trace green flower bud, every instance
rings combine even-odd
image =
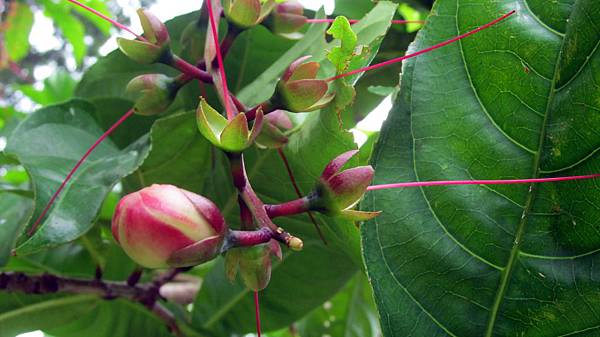
[[[367,220],[379,215],[380,212],[367,212],[351,210],[358,203],[365,193],[373,178],[374,171],[371,166],[365,166],[350,168],[345,170],[341,170],[344,165],[359,151],[353,150],[342,154],[331,161],[324,170],[316,187],[310,202],[311,202],[310,208],[331,216],[340,216],[351,220],[358,221]]]
[[[165,111],[173,101],[181,85],[176,79],[160,74],[144,74],[136,77],[130,81],[126,88],[126,93],[135,97],[135,101],[134,108],[136,112],[141,115],[148,116],[159,114]]]
[[[328,83],[324,80],[316,79],[320,64],[316,62],[303,62],[311,56],[305,56],[293,62],[284,73],[277,86],[277,92],[282,103],[287,110],[294,112],[305,112],[317,110],[325,106],[331,102],[334,97],[333,93],[328,94]]]
[[[201,97],[197,112],[197,123],[200,133],[214,145],[228,152],[241,152],[250,146],[261,131],[263,120],[263,113],[261,109],[257,110],[255,121],[252,130],[249,130],[246,115],[242,113],[237,114],[233,119],[229,121],[207,103],[205,99]]]
[[[225,15],[229,21],[242,28],[246,28],[254,26],[263,21],[265,17],[269,14],[275,5],[273,0],[264,1],[258,0],[224,0],[223,5]]]
[[[272,257],[282,258],[280,246],[276,241],[272,240],[268,243],[250,247],[238,248],[231,249],[226,253],[225,268],[228,278],[233,282],[239,269],[240,275],[246,286],[251,290],[258,291],[266,288],[269,283],[271,277],[272,261]]]
[[[143,64],[150,64],[158,62],[169,63],[172,56],[170,48],[170,39],[168,31],[165,25],[158,18],[148,11],[140,8],[137,12],[143,28],[146,41],[138,40],[130,40],[122,38],[117,39],[118,46],[123,53],[136,62]]]

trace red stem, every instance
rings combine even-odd
[[[172,65],[177,69],[183,73],[193,78],[195,78],[205,83],[213,83],[213,79],[208,73],[189,63],[177,56],[173,54],[173,61]]]
[[[220,74],[223,86],[223,98],[228,120],[232,120],[234,117],[234,111],[231,109],[229,99],[229,91],[221,52],[215,18],[212,4],[212,0],[209,0],[206,2],[208,11],[211,30],[215,47],[217,60]]]
[[[368,191],[398,188],[414,187],[435,186],[460,185],[491,185],[514,184],[541,183],[552,182],[567,181],[593,179],[600,177],[600,174],[593,174],[589,175],[585,175],[561,177],[543,178],[521,179],[491,180],[462,180],[440,181],[418,182],[411,182],[388,184],[375,185],[367,187]]]
[[[37,229],[41,221],[49,210],[53,204],[60,193],[74,174],[97,146],[104,140],[119,126],[132,115],[134,114],[134,109],[130,109],[118,120],[102,135],[98,138],[95,142],[85,153],[78,161],[68,174],[54,194],[52,196],[42,212],[28,231],[28,235],[31,236]]]
[[[103,19],[109,22],[115,26],[132,34],[138,39],[143,41],[147,41],[144,37],[137,34],[132,30],[128,27],[114,20],[98,11],[75,0],[66,0],[68,1]]]
[[[276,239],[277,233],[271,229],[266,227],[264,227],[257,230],[230,231],[229,235],[229,239],[234,247],[252,247],[261,244],[268,243],[272,239]]]
[[[265,205],[265,209],[270,218],[273,218],[283,216],[288,216],[303,213],[309,211],[310,201],[306,198],[301,198],[281,204],[269,205]]]
[[[282,149],[278,147],[277,151],[284,164],[291,182],[296,193],[299,198],[302,198],[302,194],[297,183],[290,166],[289,162]],[[327,242],[317,222],[312,213],[308,209],[307,213],[317,232],[324,245],[327,245]]]
[[[426,22],[423,20],[391,20],[392,25],[393,24],[407,24],[414,23],[423,24]],[[307,23],[331,23],[335,21],[335,19],[307,19]],[[361,20],[352,19],[348,19],[349,23],[352,24],[358,23]]]
[[[260,319],[260,315],[259,298],[258,291],[255,291],[254,294],[255,311],[255,315],[257,331],[257,337],[261,337],[261,330]]]
[[[494,25],[512,15],[517,12],[513,10],[508,13],[486,24],[464,34],[458,36],[451,39],[427,48],[414,53],[366,67],[348,72],[343,74],[337,75],[326,80],[327,82],[333,81],[337,79],[349,76],[359,73],[375,69],[402,61],[434,50],[453,43]]]

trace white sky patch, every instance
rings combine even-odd
[[[34,331],[32,332],[25,333],[23,334],[17,335],[17,337],[43,337],[45,336],[43,332],[41,331]]]
[[[36,50],[40,52],[46,52],[55,49],[61,48],[61,44],[60,40],[55,37],[55,29],[52,20],[43,15],[43,13],[39,11],[35,11],[34,22],[31,33],[29,37],[29,42],[32,47]]]
[[[334,0],[299,0],[299,1],[305,8],[313,10],[318,10],[320,7],[325,6],[325,11],[328,15],[332,14],[335,7],[335,5]]]
[[[384,121],[385,121],[392,107],[392,97],[388,96],[371,112],[350,131],[353,133],[355,143],[360,147],[367,141],[368,137],[364,131],[371,132],[380,130]]]

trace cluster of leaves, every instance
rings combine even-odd
[[[384,211],[381,216],[357,228],[349,221],[318,216],[329,245],[323,245],[305,214],[282,220],[281,225],[304,239],[306,248],[300,253],[285,252],[283,260],[273,266],[272,284],[261,294],[263,328],[273,336],[374,336],[379,335],[373,294],[384,336],[504,336],[596,335],[599,322],[598,263],[598,185],[592,181],[535,186],[462,186],[370,192],[360,207]],[[598,169],[600,78],[600,31],[594,19],[600,18],[600,5],[594,0],[565,1],[551,4],[541,0],[490,2],[486,0],[438,0],[411,49],[418,50],[470,30],[512,9],[520,10],[516,16],[489,31],[407,62],[389,120],[385,124],[371,160],[376,169],[376,183],[480,178],[501,179],[590,173]],[[3,169],[13,173],[2,176],[0,207],[0,264],[3,270],[93,278],[96,266],[102,267],[106,279],[123,280],[136,268],[112,240],[107,227],[118,195],[155,183],[170,183],[210,197],[219,205],[232,227],[238,223],[235,192],[228,174],[226,158],[197,133],[194,112],[201,94],[216,105],[218,100],[212,88],[190,83],[180,91],[168,113],[160,118],[135,116],[98,149],[74,178],[33,238],[20,235],[31,220],[36,218],[56,187],[91,142],[133,104],[123,89],[132,77],[145,73],[175,74],[167,67],[138,65],[116,50],[88,70],[75,89],[76,99],[43,108],[6,133],[8,145],[0,160]],[[332,33],[344,41],[327,42],[324,25],[308,26],[299,42],[276,37],[261,25],[242,32],[231,48],[225,65],[233,93],[249,106],[270,98],[279,76],[292,61],[307,53],[322,64],[321,77],[403,53],[402,42],[413,39],[402,28],[388,27],[397,5],[387,2],[337,0],[335,13],[364,19],[352,27],[356,40],[343,29]],[[55,336],[96,336],[169,335],[159,320],[143,308],[125,301],[108,302],[89,295],[38,296],[0,293],[0,336],[39,328]],[[400,69],[392,67],[347,81],[331,106],[293,120],[303,128],[291,136],[284,150],[303,193],[309,191],[330,158],[355,147],[349,129],[384,97],[376,95],[397,84]],[[254,306],[247,287],[226,280],[222,259],[188,273],[204,281],[191,308],[174,307],[180,319],[189,322],[192,332],[202,336],[229,336],[254,331]],[[247,169],[256,191],[265,202],[276,203],[297,198],[283,164],[276,151],[251,148],[246,153]],[[168,22],[175,52],[192,62],[201,51],[206,19],[192,12]],[[361,147],[361,163],[371,156],[371,146]],[[190,24],[200,28],[197,35],[184,34]],[[18,256],[8,258],[13,247]],[[347,62],[347,55],[361,55]]]

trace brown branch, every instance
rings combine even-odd
[[[0,272],[0,290],[11,292],[19,292],[27,294],[50,294],[59,293],[94,294],[105,300],[110,300],[121,298],[142,304],[156,315],[177,337],[183,337],[179,324],[174,315],[158,301],[162,298],[159,293],[160,287],[171,280],[182,270],[174,269],[161,276],[152,282],[135,285],[129,285],[125,282],[106,281],[98,279],[87,279],[63,277],[51,274],[29,275],[19,272]]]

